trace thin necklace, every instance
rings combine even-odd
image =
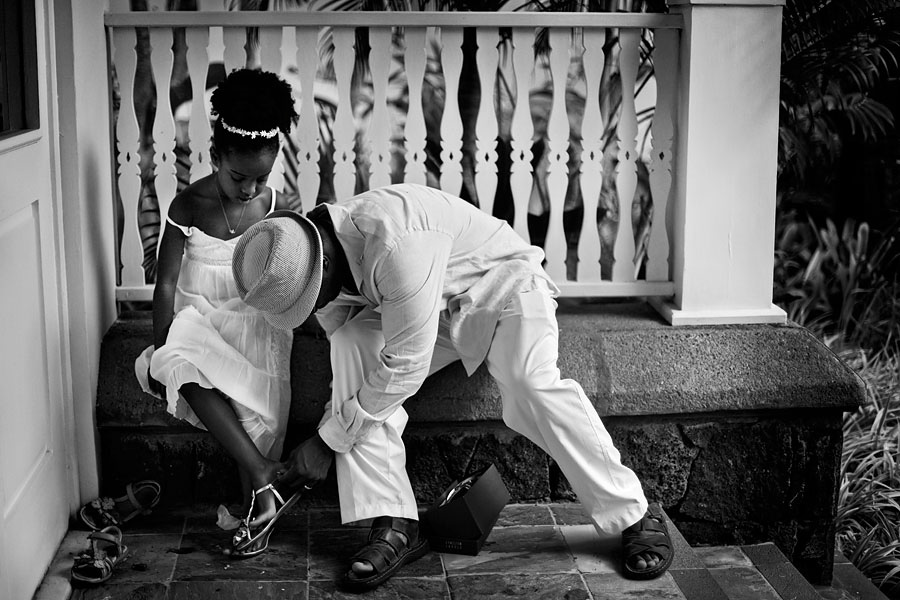
[[[223,216],[226,222],[226,225],[231,235],[233,235],[239,227],[242,221],[248,203],[243,203],[241,213],[238,221],[235,227],[231,227],[224,205],[220,188],[217,179],[215,183],[218,197]]]

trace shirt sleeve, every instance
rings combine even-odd
[[[375,267],[375,283],[382,300],[380,308],[385,344],[379,356],[378,366],[366,376],[365,382],[355,397],[348,399],[320,423],[319,436],[336,452],[346,452],[367,436],[371,429],[389,418],[406,399],[416,393],[428,375],[437,334],[444,282],[452,241],[446,234],[428,231],[417,231],[405,235]]]

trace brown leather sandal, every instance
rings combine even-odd
[[[623,552],[623,573],[626,578],[638,580],[646,580],[655,578],[663,574],[671,565],[674,555],[674,551],[666,524],[666,517],[658,504],[653,503],[648,506],[646,513],[638,522],[624,530],[622,534]],[[643,553],[651,553],[660,557],[660,562],[651,568],[637,570],[631,566],[636,556]]]
[[[389,516],[376,518],[372,524],[367,543],[350,560],[351,564],[355,562],[368,562],[374,569],[373,573],[367,576],[359,576],[349,569],[341,582],[350,590],[361,591],[374,589],[394,575],[399,568],[420,558],[429,552],[427,538],[419,534],[417,521],[413,521],[406,525],[401,520]]]

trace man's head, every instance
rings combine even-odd
[[[249,305],[261,311],[268,322],[281,329],[289,330],[300,326],[317,307],[323,275],[323,242],[317,227],[308,219],[293,211],[280,209],[247,229],[238,241],[233,256],[232,269],[240,296]]]

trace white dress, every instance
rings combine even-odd
[[[143,390],[151,394],[147,379],[148,365],[152,376],[166,387],[167,408],[169,413],[202,429],[206,429],[178,390],[182,385],[192,382],[204,387],[217,389],[228,398],[246,432],[262,454],[274,460],[280,460],[291,400],[290,375],[291,332],[278,329],[267,323],[260,312],[244,303],[240,298],[232,274],[232,254],[238,239],[224,240],[210,236],[198,228],[180,226],[167,218],[168,224],[179,228],[187,237],[174,300],[175,315],[164,346],[156,350],[150,345],[135,361],[135,372]]]

